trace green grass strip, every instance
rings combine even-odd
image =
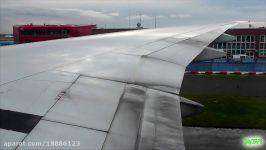
[[[206,127],[237,128],[260,129],[266,129],[266,97],[257,97],[223,96],[183,96],[185,97],[205,105],[205,108],[203,112],[183,119],[183,126],[197,126]]]

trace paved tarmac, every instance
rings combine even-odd
[[[232,78],[228,77],[228,79],[225,77],[218,76],[212,75],[185,75],[181,89],[180,94],[183,95],[207,95],[211,96],[215,95],[232,96],[266,96],[266,77],[250,76],[239,76],[239,78],[236,76]]]
[[[189,127],[183,127],[184,138],[186,149],[187,150],[266,150],[266,130],[248,129],[235,129],[211,128]],[[251,148],[245,147],[242,143],[243,138],[249,136],[255,136],[253,135],[261,136],[264,140],[264,145],[256,148]]]

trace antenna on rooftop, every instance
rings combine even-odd
[[[131,16],[129,16],[129,28],[131,28]]]
[[[265,3],[265,28],[266,26],[266,0],[264,1]]]
[[[143,13],[139,12],[140,21],[139,22],[141,25],[142,21],[142,14]]]
[[[131,28],[131,11],[129,11],[129,15],[128,20],[129,18],[128,22],[129,20],[128,24],[129,22],[129,28]]]
[[[137,29],[142,29],[143,28],[141,23],[142,21],[142,17],[141,19],[142,15],[140,11],[139,14],[140,19],[138,23],[137,24]]]
[[[155,16],[155,21],[154,19],[155,23],[154,21],[155,25],[155,28],[157,28],[157,16]]]

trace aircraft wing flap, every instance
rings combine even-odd
[[[138,142],[138,138],[139,134],[140,126],[142,124],[142,120],[147,89],[144,87],[133,85],[127,84],[124,92],[120,99],[120,103],[117,109],[116,114],[114,118],[108,134],[105,142],[103,148],[103,150],[113,150],[122,149],[133,150],[137,149],[136,146]]]
[[[128,84],[124,93],[120,100],[120,103],[105,142],[103,146],[103,150],[113,150],[122,149],[133,150],[137,149],[141,150],[152,149],[160,149],[183,150],[184,146],[181,115],[180,104],[180,97],[176,95],[171,94],[156,90],[150,89],[144,87]]]
[[[138,147],[139,150],[155,149],[160,150],[158,149],[179,150],[185,150],[184,144],[182,126],[181,112],[180,105],[180,97],[172,94],[166,93],[159,91],[148,89],[146,96],[145,105],[142,119],[142,123],[140,127],[140,131]]]

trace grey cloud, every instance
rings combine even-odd
[[[136,15],[130,16],[130,19],[135,20],[140,20],[140,18],[143,20],[150,20],[155,18],[146,14],[142,14],[140,17],[140,15]],[[128,17],[127,18],[128,20]]]
[[[190,14],[170,14],[169,17],[172,18],[179,18],[183,19],[184,18],[190,18],[193,16]]]
[[[114,12],[110,13],[110,15],[116,17],[120,15],[119,12]]]
[[[155,17],[158,19],[162,19],[166,17],[164,16],[160,15]]]
[[[0,32],[11,31],[13,25],[18,24],[29,24],[27,23],[41,24],[45,23],[46,24],[76,24],[95,23],[93,22],[102,23],[111,22],[113,21],[113,17],[118,16],[119,16],[119,13],[115,12],[108,13],[108,12],[104,13],[99,11],[91,10],[74,9],[58,8],[46,8],[18,6],[1,6],[1,11]]]
[[[0,24],[0,32],[8,32],[12,31],[12,24],[39,23],[57,23],[82,24],[95,23],[99,26],[116,27],[130,27],[129,16],[131,16],[131,26],[135,26],[139,19],[139,12],[143,13],[142,18],[144,27],[154,27],[154,17],[157,16],[157,27],[176,26],[186,24],[196,24],[211,23],[226,22],[234,20],[244,20],[263,21],[265,17],[264,8],[264,2],[261,0],[226,0],[222,1],[206,0],[166,0],[162,1],[154,0],[74,0],[57,0],[59,1],[51,0],[0,0],[1,5]]]
[[[59,15],[64,17],[67,16],[71,15],[69,16],[84,17],[93,17],[99,20],[107,21],[111,21],[112,20],[112,16],[118,16],[118,14],[117,13],[113,13],[107,14],[109,13],[104,13],[92,10],[73,9],[57,8],[48,8],[50,9],[46,9],[45,11],[49,11],[49,12],[51,11],[58,15],[59,13]]]

